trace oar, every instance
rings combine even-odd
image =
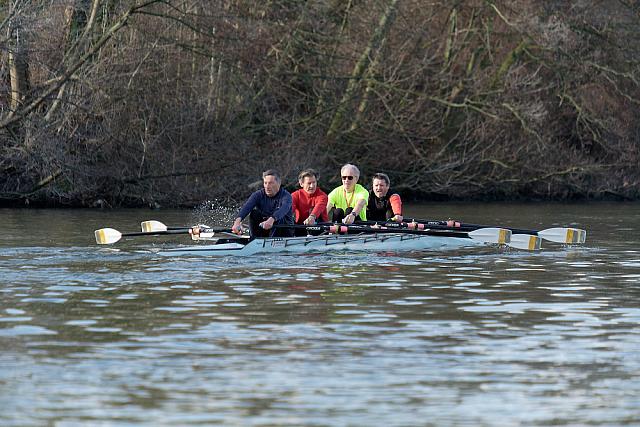
[[[385,233],[400,233],[425,235],[447,237],[454,237],[469,238],[487,243],[506,244],[510,242],[511,232],[505,229],[494,227],[488,227],[470,231],[440,230],[433,230],[429,229],[421,230],[416,230],[405,228],[381,228],[355,224],[345,225],[333,226],[339,230],[346,227],[348,231],[352,232]]]
[[[105,228],[94,231],[97,244],[110,244],[115,243],[123,237],[132,237],[143,236],[162,235],[192,234],[191,228],[179,228],[163,230],[150,231],[134,232],[124,233],[112,228]],[[227,233],[231,233],[231,229],[225,228],[205,227],[200,229],[200,235],[207,233],[212,234],[218,232]]]
[[[194,229],[191,227],[169,227],[157,220],[149,220],[141,222],[141,228],[143,232],[179,231],[184,231],[192,234],[192,240],[208,239],[212,237],[214,233],[231,235],[233,237],[237,238],[240,237],[229,229],[225,228],[214,228],[204,225],[199,225],[199,233],[193,234],[190,230]]]
[[[353,224],[360,225],[366,225],[376,227],[397,228],[395,229],[403,228],[421,230],[427,229],[440,230],[467,231],[471,231],[473,230],[462,229],[460,226],[446,225],[444,221],[432,221],[429,223],[417,222],[394,222],[390,221],[359,221]],[[487,227],[477,227],[480,228],[505,228],[503,227],[485,226]]]
[[[153,232],[173,230],[189,230],[191,227],[168,227],[163,223],[159,221],[155,220],[149,220],[141,222],[141,230],[144,232]]]
[[[572,228],[558,227],[540,230],[523,229],[507,227],[500,227],[510,230],[513,235],[533,235],[552,242],[568,244],[581,244],[586,242],[586,231],[582,229]],[[483,228],[493,228],[491,226],[450,221],[439,221],[414,219],[410,222],[398,223],[384,223],[388,226],[403,226],[411,228],[417,224],[417,230],[425,227],[432,228],[437,227],[440,229],[452,229],[464,231],[470,231]]]
[[[357,233],[395,233],[425,235],[430,236],[449,237],[468,238],[486,243],[508,244],[510,241],[511,233],[508,229],[494,228],[486,228],[470,231],[440,230],[432,230],[428,229],[420,230],[404,228],[388,228],[354,224],[350,225],[341,225],[335,224],[329,225],[325,224],[313,225],[294,225],[276,224],[273,228],[284,228],[305,229],[309,231],[316,231],[327,232],[336,234]]]
[[[142,232],[138,232],[122,233],[115,229],[111,228],[104,228],[94,231],[97,244],[110,244],[114,243],[118,241],[123,237],[142,236],[161,235],[178,234],[189,234],[189,230],[168,230],[160,231]]]
[[[386,222],[382,223],[371,221],[364,221],[357,224],[372,224],[372,227],[376,228],[381,226],[396,229],[410,229],[423,230],[427,229],[434,230],[461,231],[473,232],[475,230],[466,229],[462,229],[459,227],[449,226],[438,224],[434,224],[427,226],[421,223],[408,223]],[[513,234],[512,232],[510,239],[506,244],[511,247],[524,250],[539,250],[541,247],[541,238],[535,235],[525,234]],[[489,228],[496,228],[503,229],[499,227],[487,227],[485,228],[478,228],[477,230]]]

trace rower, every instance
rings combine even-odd
[[[327,208],[330,222],[342,222],[345,224],[352,224],[357,219],[363,221],[367,220],[366,206],[369,195],[368,191],[361,185],[357,184],[360,174],[359,170],[355,165],[349,164],[345,164],[341,169],[341,173],[342,185],[330,192],[328,196],[328,203]]]
[[[318,222],[328,222],[327,208],[328,198],[327,194],[318,187],[318,183],[319,175],[314,169],[306,169],[301,171],[298,177],[298,181],[301,188],[292,193],[293,211],[295,224],[302,225],[314,225]],[[303,229],[296,229],[294,233],[298,236],[303,236],[307,235],[307,230]]]
[[[274,224],[283,225],[293,225],[292,202],[291,194],[281,186],[281,178],[279,173],[273,169],[269,169],[262,174],[263,182],[263,189],[253,192],[240,210],[232,226],[232,232],[238,234],[242,234],[242,222],[247,215],[249,215],[250,221],[250,234],[252,239],[256,237],[293,237],[293,228],[273,228]]]
[[[390,179],[388,175],[383,173],[377,173],[373,175],[372,184],[372,191],[369,198],[366,210],[366,214],[369,221],[386,221],[403,222],[402,209],[402,204],[400,196],[395,193],[389,195],[390,183]]]

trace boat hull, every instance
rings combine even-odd
[[[461,237],[402,234],[364,234],[360,235],[329,235],[283,238],[269,238],[255,239],[246,243],[231,242],[180,247],[159,250],[157,253],[164,256],[214,256],[274,254],[317,252],[374,251],[387,251],[394,252],[434,250],[482,245],[483,243],[469,238]]]

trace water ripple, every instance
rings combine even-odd
[[[482,247],[449,252],[397,254],[346,254],[212,259],[194,258],[167,259],[146,251],[157,245],[125,241],[117,248],[98,248],[87,243],[90,233],[71,232],[66,244],[12,240],[14,247],[0,246],[0,366],[0,384],[12,392],[0,393],[0,425],[365,425],[637,425],[640,388],[640,286],[640,259],[634,243],[604,238],[583,249],[545,243],[543,252],[531,253],[496,247]],[[609,228],[594,231],[590,236],[624,236],[606,221],[609,209],[595,222]],[[547,224],[567,218],[564,205],[547,218]],[[78,222],[85,225],[99,222],[93,210]],[[62,235],[52,240],[65,243]]]

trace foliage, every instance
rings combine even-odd
[[[241,200],[266,168],[278,167],[292,189],[299,169],[312,167],[322,172],[321,185],[327,190],[338,184],[339,165],[349,161],[360,166],[364,180],[379,170],[390,174],[395,189],[411,196],[431,198],[532,199],[607,198],[639,199],[639,128],[634,119],[640,112],[639,76],[640,32],[638,7],[631,1],[465,0],[424,2],[417,0],[250,1],[246,0],[111,0],[75,1],[9,0],[0,25],[0,199],[8,203],[35,203],[87,206],[194,205],[205,199]]]

